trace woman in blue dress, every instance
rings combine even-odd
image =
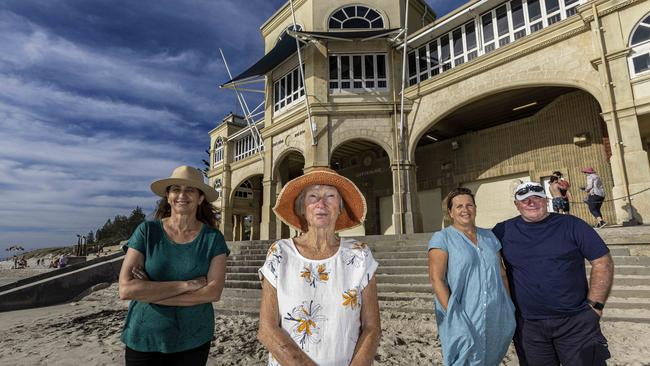
[[[476,206],[471,190],[464,188],[458,188],[451,191],[445,200],[449,217],[454,221],[452,225],[434,234],[429,243],[428,250],[429,275],[435,296],[436,319],[442,348],[444,365],[499,365],[508,350],[515,329],[514,306],[509,295],[507,278],[500,254],[501,244],[490,230],[479,228],[475,226]]]

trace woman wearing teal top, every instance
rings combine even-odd
[[[509,296],[507,278],[500,254],[501,244],[490,230],[475,227],[476,208],[473,193],[467,188],[456,188],[448,194],[446,200],[448,215],[453,221],[452,225],[434,234],[429,243],[429,275],[436,298],[436,317],[445,365],[499,365],[508,350],[515,329],[514,306]]]
[[[125,365],[205,365],[214,333],[214,316],[212,302],[218,301],[224,286],[226,267],[226,257],[229,253],[223,235],[217,230],[214,210],[209,202],[216,200],[217,192],[203,182],[202,173],[194,168],[183,166],[175,169],[171,177],[153,182],[151,186],[152,191],[163,198],[159,202],[154,221],[143,222],[135,231],[124,248],[126,253],[119,276],[119,295],[122,300],[131,300],[121,340],[126,344]]]

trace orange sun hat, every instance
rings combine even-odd
[[[340,175],[335,171],[329,168],[319,167],[311,171],[288,182],[282,189],[277,199],[276,204],[273,210],[278,217],[287,225],[301,232],[306,232],[307,228],[303,218],[295,211],[295,202],[298,197],[305,188],[312,185],[325,185],[335,187],[338,191],[343,201],[344,205],[338,218],[335,225],[335,232],[353,228],[362,224],[365,220],[367,209],[366,201],[363,195],[356,185],[349,179]]]

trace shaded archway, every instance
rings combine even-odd
[[[260,238],[260,233],[261,211],[263,200],[263,194],[262,183],[263,175],[255,175],[246,179],[233,188],[230,200],[232,207],[233,240],[256,240]]]
[[[368,213],[363,227],[340,233],[342,236],[392,234],[394,233],[393,218],[393,175],[391,169],[391,163],[388,153],[378,144],[368,140],[356,139],[346,141],[335,147],[331,153],[330,164],[331,168],[335,170],[355,183],[363,193],[367,203]]]
[[[501,91],[464,105],[460,100],[459,107],[433,122],[421,133],[412,151],[418,169],[417,178],[425,231],[438,230],[442,225],[442,198],[452,188],[462,186],[472,189],[477,195],[477,225],[488,227],[517,214],[512,201],[512,187],[517,180],[529,180],[544,183],[554,171],[561,171],[573,184],[572,213],[586,220],[591,220],[586,207],[582,202],[583,194],[576,188],[584,184],[584,175],[580,172],[583,167],[592,166],[601,173],[607,189],[610,193],[613,183],[609,159],[611,155],[607,130],[600,115],[601,111],[598,101],[590,94],[577,88],[540,86]],[[614,220],[613,205],[609,203],[604,206],[607,218]]]

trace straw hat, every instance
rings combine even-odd
[[[161,179],[153,182],[150,187],[151,187],[152,192],[161,197],[166,197],[166,192],[168,186],[175,185],[184,185],[196,188],[202,191],[207,201],[210,202],[215,201],[218,197],[217,191],[213,188],[204,183],[202,172],[195,168],[184,165],[174,169],[174,170],[169,178]]]
[[[295,212],[295,202],[299,195],[307,186],[314,185],[326,185],[335,187],[338,191],[342,198],[344,205],[338,218],[335,225],[335,232],[337,232],[355,227],[361,225],[365,219],[367,211],[366,201],[363,195],[356,185],[348,179],[340,175],[333,170],[328,168],[316,168],[308,173],[289,181],[283,188],[278,196],[276,204],[273,210],[278,217],[286,224],[295,229],[303,232],[307,232],[307,227],[304,227],[304,219]]]

